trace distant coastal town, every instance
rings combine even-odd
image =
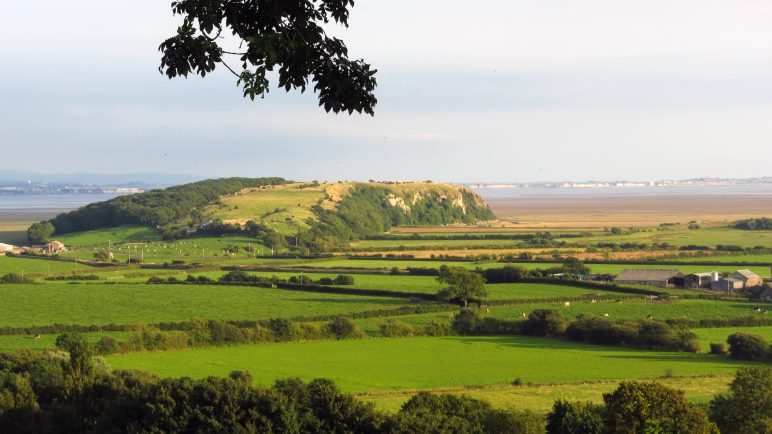
[[[492,189],[533,188],[626,188],[649,187],[674,187],[697,186],[722,186],[739,185],[762,184],[772,184],[772,177],[760,177],[758,178],[746,178],[742,179],[728,178],[701,178],[682,180],[657,180],[635,181],[621,180],[623,181],[592,181],[576,182],[572,181],[556,182],[524,183],[475,183],[467,184],[469,188],[480,189],[484,188]]]

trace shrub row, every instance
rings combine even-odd
[[[124,353],[128,352],[172,350],[199,347],[315,340],[360,338],[365,336],[362,331],[347,319],[341,317],[337,317],[323,325],[297,322],[279,318],[261,321],[249,326],[239,326],[229,322],[216,320],[194,319],[186,323],[187,329],[180,333],[172,333],[152,328],[142,328],[132,333],[127,341],[121,342],[110,336],[103,336],[94,346],[99,354]]]

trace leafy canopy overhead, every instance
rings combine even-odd
[[[314,91],[319,93],[319,104],[328,112],[355,111],[372,115],[377,100],[373,94],[376,85],[375,70],[363,60],[349,60],[347,47],[342,40],[327,35],[321,25],[333,22],[348,27],[349,7],[353,6],[353,0],[178,0],[171,3],[173,13],[183,16],[183,23],[178,27],[176,35],[163,42],[158,48],[163,54],[159,70],[171,78],[195,73],[203,77],[214,70],[220,63],[237,76],[245,97],[264,96],[269,90],[268,72],[278,70],[278,85],[287,91],[299,88],[303,93],[311,80],[314,84]],[[224,41],[223,32],[229,32],[237,39],[239,49],[227,51],[221,45]],[[225,61],[228,55],[232,56],[233,67]]]

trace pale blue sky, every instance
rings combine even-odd
[[[357,0],[348,30],[333,30],[348,42],[352,55],[365,58],[379,69],[376,116],[331,115],[316,107],[316,97],[274,89],[264,101],[243,100],[232,76],[217,72],[212,77],[168,80],[157,72],[159,42],[175,32],[176,20],[170,13],[169,1],[147,0],[0,0],[3,22],[0,31],[0,168],[48,172],[166,172],[213,176],[283,176],[296,179],[429,179],[449,181],[515,181],[770,176],[772,159],[772,3],[764,0],[654,0],[650,1],[498,0],[475,2],[452,0]]]

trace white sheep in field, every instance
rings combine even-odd
[[[564,307],[570,307],[570,302],[566,301],[565,303],[564,301]]]
[[[597,300],[596,299],[592,299],[591,302],[591,303],[595,304],[593,303],[597,303]]]
[[[484,309],[486,310],[486,313],[490,313],[490,309],[488,308]]]
[[[608,313],[604,313],[604,315],[602,316],[606,317],[610,317],[610,314]]]
[[[526,313],[522,313],[519,315],[523,318],[527,318],[527,314]]]

